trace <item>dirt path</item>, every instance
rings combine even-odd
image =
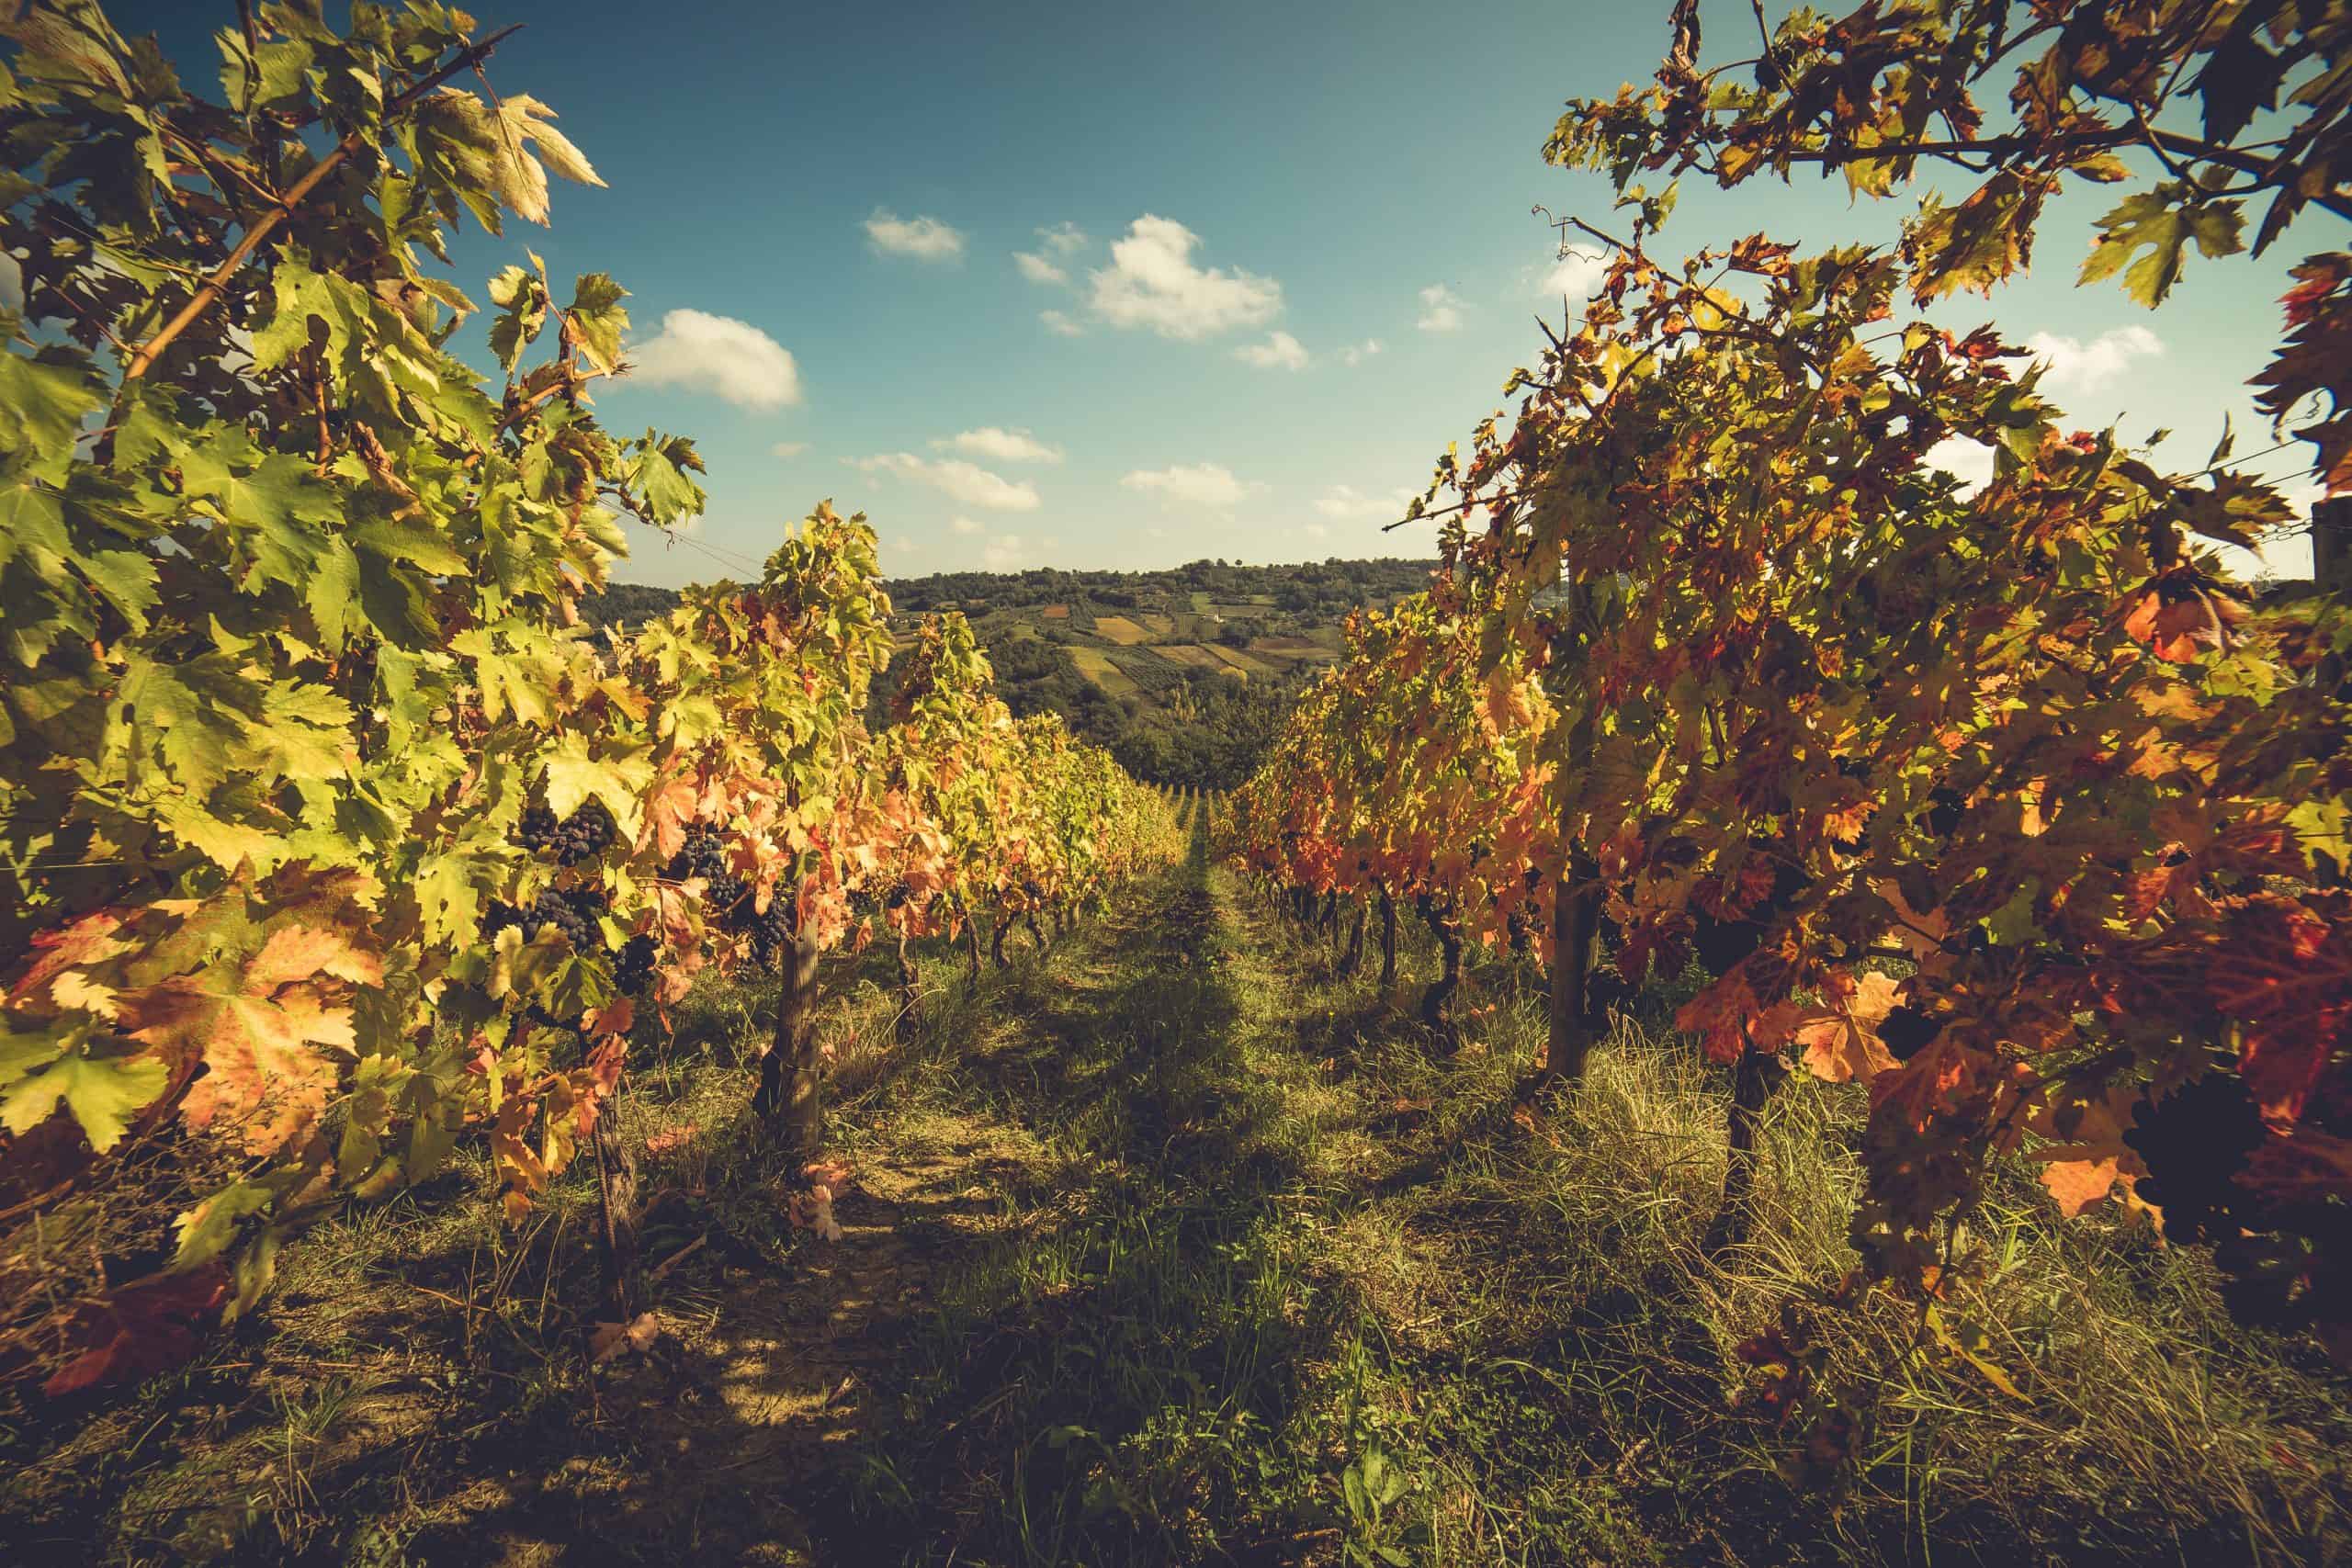
[[[1016,1133],[984,1117],[930,1112],[909,1120],[862,1165],[834,1207],[841,1240],[803,1247],[789,1275],[729,1269],[717,1292],[674,1297],[661,1304],[667,1337],[648,1359],[609,1368],[599,1413],[649,1473],[608,1497],[581,1486],[568,1509],[551,1488],[537,1500],[535,1525],[505,1532],[497,1560],[509,1564],[582,1561],[597,1544],[683,1551],[712,1562],[811,1563],[838,1561],[811,1546],[808,1517],[835,1513],[876,1413],[876,1375],[902,1354],[910,1328],[933,1307],[942,1279],[1006,1222],[1001,1195],[1008,1178],[1035,1156]]]

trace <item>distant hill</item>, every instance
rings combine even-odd
[[[902,653],[923,614],[953,608],[966,613],[990,655],[1001,696],[1017,715],[1055,711],[1077,735],[1110,750],[1131,773],[1152,783],[1224,789],[1239,783],[1254,768],[1300,686],[1341,654],[1343,621],[1354,608],[1387,606],[1425,586],[1436,562],[1388,559],[1249,567],[1212,559],[1152,572],[1032,570],[1016,574],[948,573],[888,582]],[[676,604],[675,591],[618,583],[582,606],[593,623],[635,625]],[[896,661],[876,688],[876,710],[883,712],[899,669]]]

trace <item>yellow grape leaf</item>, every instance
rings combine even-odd
[[[1985,1337],[1981,1327],[1964,1321],[1956,1325],[1948,1319],[1939,1306],[1931,1303],[1926,1311],[1926,1324],[1939,1345],[1949,1351],[1965,1360],[1999,1391],[2012,1398],[2023,1401],[2025,1396],[2006,1371],[1978,1350]]]

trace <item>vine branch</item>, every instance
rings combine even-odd
[[[124,372],[125,384],[142,378],[172,343],[224,295],[228,284],[263,243],[325,179],[365,142],[361,131],[356,130],[347,135],[282,197],[279,207],[259,219],[185,305],[133,355]],[[500,43],[520,29],[521,23],[502,29],[467,50],[396,96],[385,107],[384,120],[389,122],[450,77],[487,59]]]

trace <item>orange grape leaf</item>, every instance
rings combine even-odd
[[[2265,897],[2232,912],[2227,946],[2211,967],[2210,994],[2219,1010],[2242,1021],[2241,1073],[2267,1117],[2293,1122],[2327,1064],[2334,1042],[2352,1013],[2352,941],[2310,910],[2284,898]]]
[[[1899,982],[1883,974],[1869,973],[1857,977],[1852,994],[1829,1010],[1817,1012],[1795,1029],[1793,1040],[1804,1052],[1806,1068],[1818,1077],[1830,1082],[1866,1080],[1896,1066],[1895,1060],[1879,1038],[1876,1031],[1894,1005]]]
[[[596,1325],[589,1337],[593,1364],[603,1365],[624,1354],[644,1354],[660,1336],[659,1319],[655,1313],[647,1310],[627,1325],[616,1322],[604,1322]]]
[[[1763,1011],[1746,978],[1743,964],[1730,970],[1685,1002],[1676,1012],[1676,1028],[1700,1036],[1709,1058],[1720,1063],[1735,1063],[1749,1046],[1747,1032],[1750,1019]]]
[[[120,996],[121,1022],[131,1037],[200,1058],[208,1070],[192,1084],[180,1108],[188,1126],[206,1130],[223,1119],[248,1154],[262,1156],[280,1150],[315,1123],[338,1077],[338,1065],[319,1047],[350,1049],[356,1043],[351,1010],[318,981],[379,977],[378,961],[339,934],[290,927],[277,931],[255,956],[243,965],[217,964]]]
[[[821,1239],[829,1243],[837,1243],[842,1240],[843,1233],[833,1213],[831,1190],[822,1183],[812,1187],[807,1193],[794,1193],[788,1201],[788,1217],[795,1227],[812,1231]]]
[[[649,1135],[646,1141],[645,1151],[650,1156],[662,1156],[689,1145],[698,1131],[697,1122],[688,1122],[663,1129]]]
[[[2109,1195],[2119,1179],[2120,1160],[2115,1156],[2095,1159],[2062,1158],[2047,1160],[2042,1168],[2042,1181],[2066,1217],[2073,1218]]]
[[[41,956],[19,977],[10,992],[10,999],[23,1005],[30,1002],[43,985],[62,972],[100,963],[133,950],[139,944],[114,935],[130,919],[130,910],[101,910],[56,931],[37,933],[30,941]]]
[[[802,1174],[804,1179],[813,1185],[821,1185],[837,1194],[846,1191],[852,1177],[851,1168],[844,1162],[833,1160],[811,1162],[803,1167]]]

